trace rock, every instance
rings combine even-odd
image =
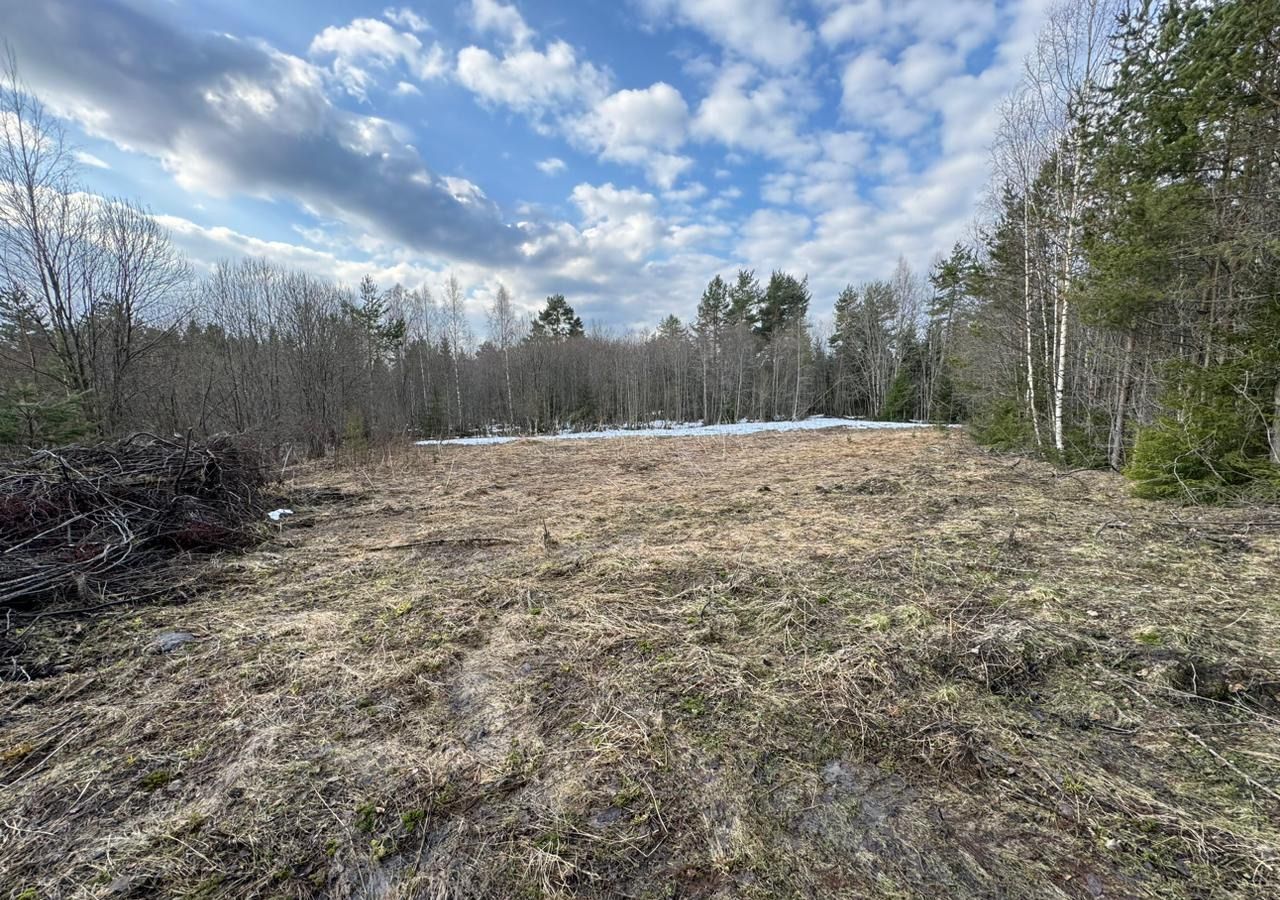
[[[154,650],[159,653],[170,653],[197,639],[192,633],[175,631],[164,633],[157,637],[153,645]]]

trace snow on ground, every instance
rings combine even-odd
[[[927,427],[919,423],[886,422],[832,417],[815,416],[798,421],[755,421],[708,425],[697,423],[652,423],[650,427],[571,432],[529,437],[503,436],[487,436],[418,441],[417,445],[484,445],[501,444],[523,439],[544,440],[565,440],[604,439],[630,437],[699,437],[729,435],[742,435],[768,431],[813,430],[831,428],[872,429],[895,429]]]

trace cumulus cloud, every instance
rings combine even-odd
[[[794,68],[804,61],[813,43],[811,31],[803,21],[790,17],[782,0],[639,0],[641,8],[655,21],[675,21],[701,31],[729,52],[775,69]]]
[[[381,118],[351,114],[334,106],[326,96],[322,69],[263,44],[220,34],[191,35],[116,0],[98,0],[91,4],[51,0],[33,6],[14,0],[0,0],[8,36],[33,87],[56,109],[78,120],[88,133],[158,158],[184,188],[221,195],[237,193],[293,199],[310,210],[377,232],[420,251],[494,260],[513,254],[524,235],[506,223],[492,203],[472,198],[463,200],[429,169],[395,125]]]
[[[311,41],[309,52],[313,58],[332,58],[332,73],[350,95],[367,100],[368,90],[377,83],[377,73],[389,71],[400,65],[417,81],[427,81],[444,75],[448,70],[448,61],[443,49],[436,43],[427,49],[414,33],[398,31],[386,22],[377,19],[359,18],[344,26],[331,26],[326,28]]]
[[[927,123],[927,115],[922,110],[910,103],[896,83],[894,66],[875,50],[866,50],[852,59],[841,74],[842,92],[841,108],[849,119],[866,127],[875,127],[895,137],[905,137],[915,133]]]
[[[686,139],[689,109],[678,89],[662,81],[643,89],[627,89],[611,92],[612,74],[582,58],[569,43],[554,39],[541,50],[529,43],[527,37],[498,55],[477,45],[464,48],[458,54],[456,72],[459,83],[473,92],[483,104],[505,108],[524,114],[542,135],[559,134],[603,160],[640,167],[652,184],[668,190],[694,161],[677,152]],[[474,10],[488,9],[492,6],[477,2]]]
[[[643,167],[652,183],[664,189],[670,189],[679,175],[692,165],[692,159],[675,153],[685,141],[689,110],[679,91],[665,82],[658,82],[643,90],[621,90],[601,100],[587,113],[570,125],[572,134],[604,159]]]
[[[435,33],[412,4],[327,28],[314,36],[304,58],[234,35],[180,30],[161,16],[181,14],[127,0],[0,0],[0,13],[28,80],[56,110],[75,119],[86,133],[159,160],[180,186],[197,193],[273,198],[297,210],[298,245],[165,216],[181,245],[200,260],[251,253],[351,283],[367,270],[382,282],[429,283],[450,267],[483,295],[502,279],[526,307],[552,292],[565,292],[588,321],[649,327],[667,312],[688,316],[709,276],[741,266],[809,273],[819,313],[845,282],[888,274],[900,253],[920,266],[962,234],[986,180],[987,143],[993,131],[997,100],[1012,85],[1048,0],[952,0],[944,6],[918,0],[635,0],[656,23],[693,29],[716,46],[685,32],[675,38],[683,69],[652,83],[621,83],[593,50],[537,33],[510,1],[467,0],[460,19],[475,45],[447,54],[431,41]],[[471,93],[476,104],[458,114],[486,117],[475,105],[524,119],[540,136],[507,148],[548,176],[563,176],[570,150],[627,168],[560,194],[561,178],[527,180],[512,199],[510,177],[487,182],[479,158],[473,178],[434,169],[413,144],[433,144],[391,118],[420,121],[424,82],[446,76]],[[484,189],[487,184],[526,221],[513,223]]]
[[[459,82],[487,104],[505,107],[527,115],[543,130],[549,130],[548,117],[596,101],[608,93],[609,79],[607,74],[587,61],[579,60],[573,47],[563,41],[553,41],[542,51],[529,47],[514,50],[500,57],[483,48],[471,46],[462,49],[457,56],[456,72]]]
[[[945,4],[932,0],[817,0],[822,10],[818,32],[823,42],[833,47],[875,41],[882,45],[895,46],[911,38],[950,43],[967,51],[975,47],[995,32],[1001,15],[1012,3],[994,3],[989,0],[949,0]]]
[[[383,18],[389,22],[417,33],[424,33],[432,29],[430,24],[412,9],[407,7],[396,8],[390,7],[383,11]]]
[[[799,161],[812,156],[816,148],[803,134],[805,118],[816,107],[816,98],[801,78],[761,77],[755,68],[746,64],[734,64],[725,67],[720,73],[710,91],[700,103],[692,125],[692,134],[705,140],[715,140],[731,148],[740,148],[778,159]]]
[[[169,232],[175,244],[199,265],[208,269],[214,261],[242,256],[268,259],[281,266],[348,285],[356,285],[366,273],[386,287],[397,282],[412,286],[437,280],[442,269],[407,260],[373,259],[361,254],[341,255],[332,249],[320,250],[284,241],[266,240],[222,226],[205,226],[177,215],[159,214],[152,217]],[[345,248],[346,244],[334,240],[322,229],[301,227],[296,229],[310,243],[331,248]]]
[[[476,31],[482,34],[492,33],[512,45],[521,46],[527,44],[534,37],[534,31],[528,26],[520,12],[515,6],[502,3],[497,0],[471,0],[471,22]]]

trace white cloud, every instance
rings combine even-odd
[[[188,254],[200,268],[209,269],[218,261],[241,256],[267,259],[279,265],[353,287],[365,274],[369,274],[380,284],[387,286],[397,282],[411,286],[438,280],[443,268],[426,265],[422,260],[392,259],[345,258],[330,250],[319,250],[283,241],[266,240],[222,226],[206,227],[179,216],[158,214],[153,216],[157,223],[169,231],[175,243]],[[311,243],[333,247],[341,244],[319,228],[296,228],[297,232]]]
[[[700,104],[692,125],[692,134],[705,140],[715,140],[729,147],[753,151],[769,157],[798,161],[813,155],[815,147],[801,135],[806,117],[816,104],[812,91],[800,78],[760,78],[755,69],[748,64],[733,64],[723,69],[711,90]]]
[[[581,211],[584,223],[590,225],[608,221],[619,221],[643,215],[651,216],[657,211],[658,203],[655,195],[633,188],[619,189],[609,182],[598,186],[585,183],[575,185],[571,198]]]
[[[885,26],[887,17],[883,0],[826,0],[829,11],[819,26],[819,33],[823,41],[829,45],[836,45],[859,38],[864,39],[872,37]]]
[[[103,169],[110,169],[111,167],[109,163],[90,153],[83,151],[74,151],[73,156],[80,164],[94,168]]]
[[[643,90],[621,90],[605,98],[571,125],[573,136],[606,160],[643,166],[651,182],[664,189],[670,189],[677,178],[692,165],[692,160],[675,153],[685,141],[689,110],[679,91],[665,82],[658,82]]]
[[[674,20],[699,30],[733,53],[776,69],[790,69],[803,62],[812,46],[812,35],[804,22],[790,17],[782,0],[639,0],[642,7],[654,21]]]
[[[947,0],[635,0],[663,23],[698,29],[722,49],[674,34],[678,61],[666,81],[619,85],[600,55],[535,32],[511,1],[466,0],[460,19],[476,42],[447,61],[414,8],[397,8],[316,34],[310,61],[227,35],[168,28],[165,41],[129,41],[129,14],[81,30],[122,36],[125,51],[38,53],[50,35],[65,29],[62,48],[80,48],[73,29],[46,11],[61,6],[0,0],[0,9],[24,9],[9,18],[40,92],[90,134],[159,160],[183,187],[233,198],[252,194],[304,209],[297,245],[169,219],[183,246],[202,260],[250,253],[352,283],[368,269],[381,281],[436,282],[449,266],[481,296],[501,279],[525,305],[562,290],[586,318],[651,325],[669,311],[686,317],[709,276],[740,264],[810,273],[818,310],[831,302],[842,283],[887,275],[900,253],[919,266],[962,234],[982,191],[997,101],[1014,82],[1047,0]],[[410,128],[374,115],[355,115],[334,99],[341,91],[378,102],[383,92],[412,98],[446,70],[484,106],[527,117],[533,128],[566,144],[522,161],[513,143],[511,162],[562,178],[572,151],[636,169],[600,185],[578,184],[568,198],[569,222],[552,217],[561,180],[535,180],[519,223],[510,223],[474,180],[431,172]],[[148,52],[160,53],[173,82],[150,78]],[[88,19],[125,7],[113,0],[82,5]],[[411,111],[415,104],[387,102],[382,115]]]
[[[605,160],[641,167],[652,184],[667,190],[694,162],[677,151],[686,139],[688,107],[677,89],[661,81],[645,89],[610,92],[610,73],[578,58],[575,49],[558,39],[541,51],[531,46],[514,47],[500,57],[484,48],[469,46],[460,51],[457,62],[457,79],[484,103],[508,108],[526,115],[541,134],[559,133]]]
[[[859,125],[875,127],[894,137],[906,137],[919,131],[928,121],[927,113],[912,104],[908,98],[896,85],[896,68],[875,50],[867,50],[852,59],[845,68],[842,77],[842,110],[849,120]]]
[[[448,69],[447,58],[438,43],[426,48],[417,36],[409,32],[398,31],[385,22],[377,19],[362,18],[353,20],[348,26],[328,26],[312,40],[309,50],[311,57],[333,57],[332,68],[333,75],[349,94],[366,100],[369,89],[377,83],[376,73],[389,71],[400,64],[415,79],[424,82],[444,75]]]
[[[950,43],[967,51],[995,32],[1001,12],[1001,5],[987,0],[949,0],[945,4],[932,0],[817,0],[824,10],[818,31],[824,43],[836,47],[856,42],[864,45],[873,42],[880,46],[896,46],[912,39]]]
[[[962,60],[947,48],[931,41],[921,41],[906,47],[900,54],[893,73],[894,84],[908,97],[918,97],[930,90],[945,78],[962,69]]]
[[[459,81],[486,103],[503,106],[528,115],[541,125],[545,116],[594,102],[608,93],[608,75],[588,62],[579,60],[573,48],[563,41],[554,41],[543,52],[530,48],[519,49],[499,58],[483,48],[471,46],[462,49],[458,54],[456,71]]]
[[[526,45],[534,37],[534,31],[529,27],[516,7],[493,0],[472,0],[472,25],[480,34],[493,33],[509,43],[518,46]]]
[[[705,185],[699,182],[692,182],[677,190],[668,190],[663,193],[663,199],[674,203],[687,204],[706,195],[708,191]]]
[[[754,211],[742,226],[738,251],[743,258],[751,261],[751,265],[762,271],[785,267],[794,259],[795,249],[803,244],[811,231],[812,223],[809,217],[777,209],[763,208]]]
[[[625,153],[629,148],[677,149],[684,141],[689,110],[679,91],[665,82],[658,82],[643,90],[620,90],[604,99],[577,124],[582,136],[609,154]]]
[[[417,33],[423,33],[431,30],[430,24],[413,10],[407,7],[396,8],[389,7],[383,11],[383,18],[389,22]]]
[[[648,180],[656,186],[665,190],[670,189],[680,177],[692,167],[694,161],[689,157],[676,154],[657,153],[647,155],[642,161]]]

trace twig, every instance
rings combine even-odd
[[[446,538],[424,539],[394,544],[363,548],[365,552],[378,552],[395,550],[410,549],[426,546],[446,546],[451,545],[480,547],[510,545],[517,544],[513,540],[491,537],[475,537],[473,538]]]
[[[1186,733],[1203,749],[1216,759],[1225,767],[1243,779],[1246,783],[1280,802],[1280,795],[1263,785],[1241,770],[1222,755],[1209,746],[1193,729],[1187,727]]]

